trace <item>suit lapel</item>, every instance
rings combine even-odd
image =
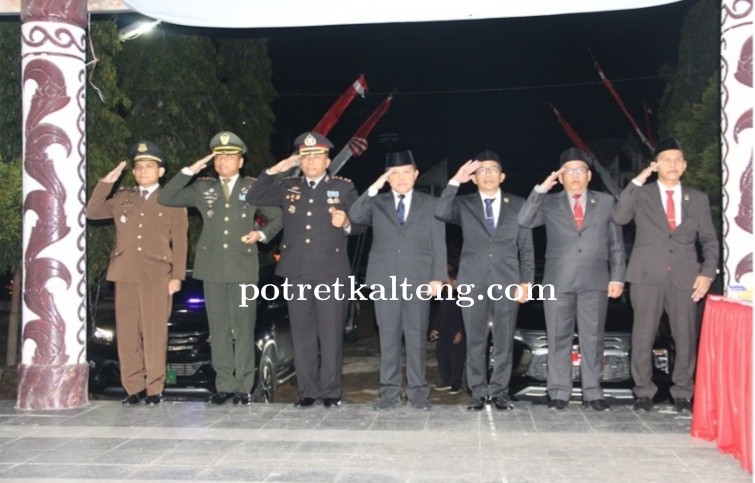
[[[594,212],[596,208],[597,201],[594,193],[589,190],[586,190],[585,195],[585,212],[583,224],[583,230],[589,226],[591,222],[594,217]]]
[[[509,203],[510,199],[509,196],[501,191],[500,194],[501,194],[500,207],[498,219],[496,225],[496,233],[503,225],[503,221],[505,217],[506,213],[509,208]]]
[[[688,217],[688,215],[691,211],[691,196],[689,191],[683,184],[681,187],[681,205],[680,222],[678,227],[677,225],[677,230],[682,226],[683,226],[685,221]]]
[[[402,228],[411,223],[423,202],[422,197],[415,191],[413,191],[412,194],[411,204],[409,208],[409,212],[405,219],[405,222],[403,226],[399,225]],[[398,225],[398,221],[396,218],[396,222]]]

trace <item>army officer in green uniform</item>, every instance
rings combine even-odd
[[[256,243],[270,241],[282,227],[281,209],[272,207],[258,208],[245,202],[246,193],[254,189],[255,179],[239,177],[247,147],[238,136],[230,132],[219,132],[210,141],[211,154],[183,169],[170,180],[160,193],[159,200],[163,205],[194,207],[201,213],[203,225],[195,256],[193,277],[203,280],[212,347],[212,362],[216,375],[216,391],[209,400],[212,404],[222,404],[233,397],[234,404],[249,404],[253,401],[250,394],[254,381],[255,357],[254,338],[256,315],[256,304],[240,307],[241,293],[240,284],[257,283],[259,266]],[[214,167],[220,178],[198,178],[194,183],[188,184],[214,157]],[[257,230],[255,226],[255,213],[258,209],[267,220],[265,227]]]

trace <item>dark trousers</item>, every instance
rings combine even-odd
[[[289,280],[290,284],[311,286],[300,294],[298,286],[293,300],[288,301],[288,306],[294,350],[294,360],[299,397],[316,399],[323,398],[340,398],[342,394],[343,341],[345,320],[347,314],[348,300],[336,300],[332,293],[321,301],[315,297],[314,288],[319,284],[328,283],[321,281],[301,280],[295,281]]]
[[[556,300],[544,300],[544,310],[546,322],[548,349],[548,371],[547,380],[548,392],[551,399],[569,400],[572,392],[572,362],[571,358],[575,323],[578,331],[581,358],[580,367],[581,382],[584,401],[590,401],[604,398],[601,387],[603,364],[605,321],[608,299],[606,291],[583,290],[576,292],[556,292]]]
[[[476,301],[471,306],[462,308],[467,345],[467,360],[466,364],[467,382],[473,398],[496,397],[507,396],[513,361],[513,340],[518,310],[518,302],[509,300],[503,294],[501,301],[488,299],[486,293],[487,286],[476,286],[469,295]],[[494,351],[492,372],[488,381],[488,332],[492,333]],[[482,294],[482,299],[477,297]]]
[[[453,344],[455,332],[445,331],[441,330],[436,345],[436,356],[438,364],[439,373],[444,385],[449,385],[455,388],[461,388],[466,356],[466,342],[463,338],[459,343]]]
[[[246,307],[240,307],[241,299],[240,282],[228,283],[203,281],[206,307],[210,329],[212,362],[216,375],[216,389],[220,392],[249,393],[253,389],[255,368],[255,347],[254,343],[256,319],[256,303],[251,303]]]
[[[402,354],[402,336],[404,340],[406,356],[407,397],[411,402],[422,404],[428,400],[429,388],[426,381],[426,351],[430,304],[429,301],[413,300],[399,300],[375,301],[374,305],[379,332],[380,348],[380,399],[399,400],[401,394]]]
[[[653,397],[657,391],[657,386],[652,382],[653,368],[652,351],[655,338],[663,311],[667,313],[669,319],[671,334],[674,339],[676,352],[670,392],[673,398],[690,399],[693,394],[697,344],[696,303],[691,298],[692,288],[682,289],[672,286],[670,274],[662,287],[637,283],[631,283],[631,300],[634,312],[634,319],[632,337],[632,355],[631,366],[635,387],[634,392],[637,397]]]

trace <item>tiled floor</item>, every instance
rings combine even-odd
[[[304,410],[285,404],[238,406],[211,406],[198,402],[169,402],[157,407],[127,407],[113,401],[95,401],[85,408],[56,412],[27,412],[14,410],[12,400],[0,402],[0,479],[35,481],[168,481],[412,482],[627,481],[752,481],[733,456],[721,454],[714,444],[689,437],[689,420],[662,406],[652,413],[635,413],[630,406],[615,407],[611,413],[597,413],[573,403],[563,412],[550,411],[540,405],[518,402],[515,412],[469,412],[460,405],[435,405],[429,413],[404,407],[388,412],[374,412],[368,404],[346,404],[338,409],[327,410],[320,406]]]

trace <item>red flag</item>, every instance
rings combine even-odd
[[[634,119],[627,109],[618,93],[614,88],[610,80],[605,75],[599,64],[598,64],[596,60],[594,66],[598,72],[601,79],[627,118],[642,142],[649,147],[651,151],[655,148],[648,140],[642,132]]]
[[[393,92],[376,108],[376,109],[362,125],[357,131],[351,139],[348,144],[352,151],[354,157],[361,155],[368,148],[367,138],[372,130],[388,109],[392,101]]]
[[[324,115],[313,130],[326,136],[339,119],[348,106],[358,94],[363,98],[368,88],[368,86],[363,73],[358,78],[339,98]]]
[[[574,146],[586,153],[591,153],[589,148],[585,142],[581,138],[566,120],[562,117],[560,113],[552,103],[550,106],[554,112],[556,116],[558,121]]]
[[[352,156],[357,157],[367,150],[368,146],[367,138],[373,129],[391,105],[393,94],[392,92],[376,109],[360,127],[346,145],[332,161],[329,168],[332,174],[336,174]]]

